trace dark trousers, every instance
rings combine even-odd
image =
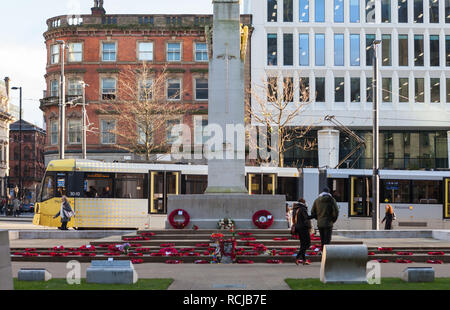
[[[392,219],[386,219],[385,224],[385,230],[391,230],[392,228]]]
[[[67,225],[68,222],[66,221],[62,221],[62,224],[60,229],[63,230],[68,230]]]
[[[332,227],[322,228],[319,227],[319,231],[321,240],[322,251],[324,249],[324,245],[329,244],[331,243],[332,235]]]
[[[296,257],[296,259],[300,259],[305,260],[305,256],[306,252],[310,247],[311,245],[311,241],[310,237],[309,230],[308,228],[304,229],[300,229],[298,233],[300,241],[300,249]]]

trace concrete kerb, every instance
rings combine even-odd
[[[10,230],[9,233],[9,240],[41,239],[100,239],[112,236],[122,236],[131,234],[136,233],[136,230],[91,230],[79,231],[71,230],[67,231],[53,230]]]

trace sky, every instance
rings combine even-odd
[[[23,95],[22,107],[23,113],[23,119],[40,127],[43,127],[43,114],[39,107],[39,100],[43,95],[43,91],[46,87],[45,82],[46,52],[43,34],[47,29],[46,19],[61,15],[90,14],[90,8],[94,6],[94,0],[0,0],[0,77],[2,81],[7,75],[11,80],[11,86],[22,87]],[[104,8],[108,14],[213,14],[212,0],[132,0],[128,1],[122,0],[104,0]],[[19,106],[19,91],[11,90],[11,102]]]

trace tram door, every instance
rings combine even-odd
[[[149,213],[154,214],[167,214],[167,196],[171,194],[178,195],[180,194],[180,190],[181,172],[177,171],[149,171],[149,178],[150,180],[149,185],[150,189],[149,190]]]
[[[364,177],[350,176],[350,216],[363,217],[368,217],[372,216],[372,177]]]
[[[248,189],[250,195],[258,195],[262,194],[266,195],[275,195],[276,191],[276,186],[277,174],[248,174],[247,179]]]
[[[450,218],[450,178],[445,178],[444,181],[445,186],[444,193],[445,197],[443,198],[445,199],[444,203],[445,213],[444,211],[445,217],[446,218]]]

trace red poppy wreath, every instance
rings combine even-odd
[[[273,225],[273,217],[271,213],[269,211],[265,210],[260,210],[256,212],[255,212],[252,218],[254,225],[261,229],[266,229]]]
[[[182,229],[186,227],[189,223],[190,221],[190,217],[188,213],[188,212],[182,209],[179,209],[172,211],[168,218],[170,225],[176,229]],[[178,216],[182,216],[184,217],[184,221],[183,222],[175,221],[175,217]]]

